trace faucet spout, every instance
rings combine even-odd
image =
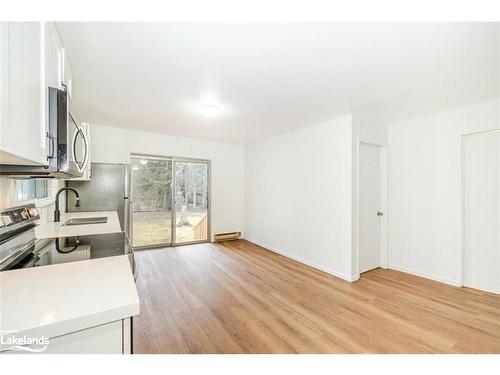
[[[59,196],[61,192],[66,191],[71,191],[75,194],[76,198],[76,202],[75,207],[80,207],[80,200],[79,193],[73,188],[67,187],[63,187],[57,191],[55,198],[54,222],[59,222],[60,220],[59,200]]]

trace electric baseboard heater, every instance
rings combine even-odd
[[[240,238],[241,234],[241,232],[231,232],[229,233],[225,233],[215,234],[214,237],[214,242],[221,242],[225,241],[236,240]]]

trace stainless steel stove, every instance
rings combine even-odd
[[[122,232],[104,234],[53,238],[47,239],[36,239],[35,228],[38,224],[39,213],[34,205],[27,205],[2,211],[0,225],[0,271],[24,268],[79,261],[121,255],[128,255],[134,275],[136,277],[136,269],[132,247],[126,234]]]

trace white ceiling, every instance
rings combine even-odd
[[[308,126],[351,111],[373,116],[381,121],[393,121],[500,95],[499,58],[500,28],[498,23],[408,24],[357,24],[341,23],[319,24],[245,24],[85,23],[57,23],[74,72],[74,107],[82,119],[96,124],[132,128],[227,142],[246,143],[298,128]],[[199,104],[219,104],[221,111],[216,118],[206,119],[199,114]]]

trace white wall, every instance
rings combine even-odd
[[[244,154],[244,189],[244,209],[245,238],[267,248],[345,279],[351,280],[351,258],[352,130],[352,115],[346,115],[324,123],[295,131],[246,146]]]
[[[100,126],[92,126],[91,132],[92,142],[92,162],[121,163],[130,163],[130,153],[138,153],[165,156],[187,157],[211,160],[211,204],[212,220],[211,225],[213,234],[218,233],[237,231],[243,231],[243,146],[198,140],[155,133]]]
[[[389,263],[390,267],[455,285],[461,283],[461,248],[462,228],[461,219],[462,202],[461,189],[462,179],[461,148],[461,135],[500,127],[500,99],[495,99],[389,125],[390,144],[389,149]]]

